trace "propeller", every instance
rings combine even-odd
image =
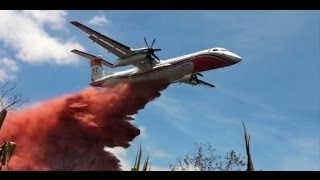
[[[159,57],[154,54],[154,52],[159,51],[160,51],[162,50],[158,48],[154,49],[153,46],[156,40],[156,39],[153,40],[151,45],[150,47],[147,41],[145,36],[144,39],[144,40],[147,47],[146,51],[147,55],[146,56],[149,60],[150,58],[150,66],[152,66],[152,60],[156,59],[159,63],[160,60]]]

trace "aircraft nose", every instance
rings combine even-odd
[[[238,55],[234,53],[230,53],[231,57],[231,59],[235,62],[233,63],[237,63],[240,62],[242,58]]]

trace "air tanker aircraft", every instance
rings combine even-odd
[[[89,39],[90,39],[118,57],[114,64],[104,60],[101,56],[97,56],[84,52],[75,49],[71,51],[89,60],[91,67],[91,81],[90,85],[96,87],[104,87],[113,86],[119,83],[134,83],[152,80],[165,80],[171,83],[184,83],[192,85],[204,85],[210,87],[215,87],[215,86],[199,79],[197,75],[203,76],[200,72],[221,68],[235,64],[241,61],[241,57],[223,48],[212,48],[197,52],[166,60],[160,60],[154,53],[162,49],[153,48],[155,38],[150,47],[144,37],[144,40],[147,47],[137,49],[133,49],[114,40],[76,21],[72,21],[71,23],[85,32],[89,34]],[[112,68],[131,65],[135,66],[135,68],[123,71],[111,73],[103,71],[102,65]]]

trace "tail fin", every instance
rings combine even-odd
[[[88,59],[89,61],[90,59],[91,73],[91,80],[94,81],[103,77],[106,74],[103,71],[102,65],[105,65],[111,68],[114,68],[114,65],[103,59],[99,57],[92,55],[88,53],[84,52],[75,49],[70,52],[72,52]]]
[[[92,82],[103,77],[104,74],[101,62],[101,60],[97,58],[98,59],[94,59],[90,61],[91,71],[91,78]]]

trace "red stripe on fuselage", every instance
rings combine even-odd
[[[101,66],[101,60],[99,59],[95,59],[91,60],[91,66],[92,66],[96,65]]]
[[[199,57],[192,60],[194,64],[194,72],[198,72],[210,70],[220,68],[227,66],[232,65],[232,63],[221,59],[218,57],[209,56],[207,57]]]
[[[142,73],[136,74],[134,74],[129,77],[134,78],[141,76],[144,76],[159,72],[169,68],[174,68],[184,63],[191,62],[195,63],[194,64],[194,69],[193,73],[198,72],[210,70],[232,65],[233,63],[229,60],[225,58],[217,56],[218,55],[213,56],[213,55],[202,54],[200,55],[196,55],[199,57],[191,57],[186,59],[182,59],[176,62],[169,66],[166,66],[148,71]],[[99,81],[93,82],[89,85],[96,87],[101,87],[102,85],[107,79],[104,79]],[[119,75],[113,78],[120,79],[128,79],[129,75]]]
[[[102,85],[104,81],[97,81],[99,82],[94,82],[90,83],[91,86],[96,87],[102,87]]]

